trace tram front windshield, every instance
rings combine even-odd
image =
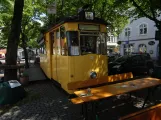
[[[105,33],[101,33],[97,32],[98,33],[90,32],[80,32],[80,33],[79,35],[77,31],[68,31],[67,33],[68,45],[70,48],[74,46],[80,47],[79,48],[79,55],[82,54],[80,55],[91,54],[104,54],[108,53],[106,51],[107,48],[106,47],[106,35]],[[72,55],[71,53],[70,55]]]
[[[82,56],[84,54],[91,54],[89,53],[96,54],[106,54],[106,44],[105,33],[101,33],[97,35],[90,34],[88,35],[81,35],[80,33],[80,48]]]

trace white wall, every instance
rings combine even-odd
[[[157,30],[155,26],[155,23],[149,19],[144,17],[136,20],[135,20],[129,24],[125,27],[126,29],[128,26],[131,30],[131,35],[128,37],[130,38],[126,37],[125,34],[125,29],[122,32],[119,36],[119,40],[122,41],[120,49],[120,54],[123,55],[124,55],[123,47],[124,43],[125,45],[127,40],[128,42],[128,38],[129,40],[129,44],[134,44],[134,52],[138,52],[139,50],[139,45],[141,44],[145,44],[147,47],[147,52],[148,54],[150,50],[153,50],[153,54],[150,54],[152,58],[157,59],[158,54],[157,51],[158,41],[155,40],[155,31]],[[139,27],[141,24],[147,24],[147,34],[145,35],[140,35],[139,30],[140,30]],[[152,46],[148,44],[149,41],[153,41],[156,43]]]

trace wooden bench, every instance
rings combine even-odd
[[[161,104],[157,104],[159,105],[155,105],[151,107],[138,111],[127,115],[120,118],[119,120],[161,120]]]
[[[74,98],[72,98],[71,101],[73,104],[80,104],[84,102],[83,100],[82,100],[78,97]]]
[[[72,82],[68,83],[68,90],[78,90],[78,89],[90,87],[98,85],[111,83],[125,80],[133,78],[133,76],[132,72],[130,72],[128,73],[119,74],[108,76],[104,76],[99,78],[93,79],[89,79],[84,81],[80,81]]]
[[[126,73],[109,76],[105,76],[100,78],[85,80],[87,81],[82,81],[72,82],[68,84],[68,89],[71,90],[77,90],[81,88],[91,87],[92,86],[99,85],[107,83],[111,83],[125,80],[133,78],[133,76],[132,72],[128,72],[130,73]],[[72,98],[71,101],[73,104],[80,104],[84,102],[78,97],[74,98]]]

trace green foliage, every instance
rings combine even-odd
[[[11,20],[13,12],[13,5],[14,1],[12,0],[1,0],[0,3],[0,14],[1,12],[0,17],[0,48],[5,48],[7,45],[7,41],[9,33],[11,22]]]
[[[75,15],[78,13],[78,8],[79,8],[87,4],[89,4],[91,5],[89,9],[90,10],[95,11],[96,18],[97,17],[99,17],[104,19],[109,23],[110,23],[112,31],[113,32],[116,34],[119,34],[127,23],[128,21],[128,17],[126,12],[127,10],[130,6],[128,3],[129,2],[124,3],[118,2],[115,0],[79,0],[64,0],[64,2],[62,2],[63,0],[57,2],[57,14],[55,15],[46,14],[46,17],[43,19],[46,19],[45,24],[45,26],[49,26],[62,17],[66,16],[70,16]],[[48,4],[52,4],[54,2],[52,1],[48,1]]]
[[[37,20],[36,17],[37,17],[39,12],[36,11],[41,11],[36,9],[41,7],[40,6],[40,5],[35,4],[33,1],[34,0],[25,0],[25,4],[23,13],[22,26],[22,30],[27,37],[26,40],[31,41],[29,40],[36,41],[37,38],[40,32],[40,27],[41,27],[40,23],[35,20]],[[0,32],[1,30],[0,37],[0,47],[6,47],[7,45],[7,41],[11,25],[11,22],[13,14],[14,0],[5,0],[0,3],[0,8],[0,12],[3,14],[0,14]],[[28,46],[32,46],[33,48],[32,43],[31,45],[26,45]],[[20,45],[21,47],[21,42]],[[35,44],[34,47],[36,46]]]
[[[128,10],[127,14],[128,12],[128,15],[134,19],[137,19],[141,17],[146,17],[155,22],[156,23],[156,27],[159,29],[160,29],[159,26],[161,23],[161,21],[157,18],[160,17],[161,13],[161,1],[159,0],[123,0],[119,1],[119,0],[118,1],[123,4],[125,2],[126,2],[130,5],[132,5],[132,7]]]
[[[76,15],[78,12],[78,8],[79,8],[87,4],[91,4],[89,10],[95,11],[95,13],[96,17],[100,17],[104,19],[109,23],[110,23],[112,31],[116,35],[120,33],[126,24],[127,24],[128,20],[127,10],[130,6],[127,0],[125,1],[127,2],[123,3],[118,0],[67,0],[57,0],[57,11],[56,15],[52,15],[47,13],[47,9],[48,5],[50,5],[56,1],[54,0],[25,0],[25,4],[23,14],[22,27],[22,31],[26,36],[25,40],[27,41],[27,46],[36,47],[38,47],[36,41],[41,31],[48,28],[48,27],[52,25],[56,22],[61,18],[67,16]],[[10,29],[10,26],[13,13],[13,8],[14,0],[3,0],[0,4],[0,12],[3,14],[0,14],[0,26],[2,26],[3,27],[2,34],[0,34],[0,39],[4,41],[2,44],[7,45],[4,43],[6,43]],[[41,24],[42,23],[44,24],[43,28]],[[22,43],[20,43],[20,46],[22,46]]]

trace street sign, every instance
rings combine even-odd
[[[149,41],[148,44],[150,45],[154,45],[156,43],[153,41]]]

